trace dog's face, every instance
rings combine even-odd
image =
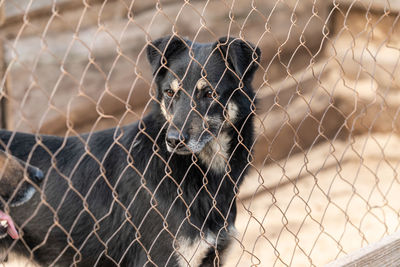
[[[193,43],[189,41],[175,37],[167,37],[157,40],[148,46],[147,51],[148,59],[153,68],[153,72],[157,86],[157,101],[162,114],[168,122],[168,127],[166,135],[166,144],[168,151],[179,154],[201,153],[212,141],[223,137],[224,129],[231,127],[243,120],[252,112],[251,108],[254,104],[254,95],[250,84],[260,58],[260,53],[259,49],[250,44],[238,39],[231,39],[221,38],[218,42],[207,44]]]
[[[0,201],[0,238],[4,238],[8,234],[14,239],[18,238],[18,234],[11,217],[4,212],[4,204],[7,204],[11,207],[19,206],[30,200],[36,191],[34,184],[39,185],[41,182],[44,176],[41,170],[22,161],[12,156],[5,152],[0,150],[0,197],[2,201]]]

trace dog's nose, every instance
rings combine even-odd
[[[37,167],[29,166],[28,169],[28,174],[31,180],[34,182],[38,184],[43,180],[44,176],[43,172],[38,168]]]
[[[170,146],[172,148],[180,149],[184,147],[185,145],[185,141],[188,140],[188,135],[174,130],[170,130],[167,135],[166,141],[169,147]]]

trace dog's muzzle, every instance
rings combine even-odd
[[[167,148],[169,152],[173,152],[179,154],[184,155],[192,153],[192,151],[187,147],[186,142],[188,141],[189,137],[187,134],[178,132],[179,131],[173,130],[169,130],[166,137],[166,142]]]

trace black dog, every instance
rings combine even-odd
[[[53,136],[37,136],[29,134],[1,131],[0,136],[15,156],[25,160],[30,155],[30,163],[46,172],[41,200],[36,194],[37,201],[11,210],[11,215],[18,225],[23,225],[25,243],[13,241],[13,250],[33,257],[39,264],[63,266],[209,266],[222,264],[222,257],[232,235],[236,214],[235,195],[250,163],[253,141],[253,117],[255,106],[251,82],[260,57],[259,49],[238,39],[221,38],[217,43],[200,44],[176,37],[167,37],[155,41],[148,46],[147,55],[152,68],[157,89],[154,95],[152,112],[135,124],[65,139]],[[9,248],[11,239],[2,239],[2,245]]]

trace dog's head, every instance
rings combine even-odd
[[[216,43],[201,44],[177,37],[166,37],[157,40],[148,45],[147,52],[148,59],[153,69],[154,80],[157,86],[157,101],[161,112],[169,124],[166,135],[166,143],[168,151],[180,154],[200,153],[210,141],[218,137],[225,128],[230,127],[242,122],[253,112],[254,102],[254,94],[251,87],[251,81],[260,61],[260,50],[253,45],[240,39],[228,38],[221,38]]]
[[[16,158],[5,152],[0,150],[0,229],[0,238],[4,237],[8,234],[14,239],[18,238],[18,233],[10,216],[4,212],[4,207],[6,203],[9,207],[19,206],[30,200],[36,191],[34,184],[39,185],[43,179],[44,176],[41,170],[23,161]]]

